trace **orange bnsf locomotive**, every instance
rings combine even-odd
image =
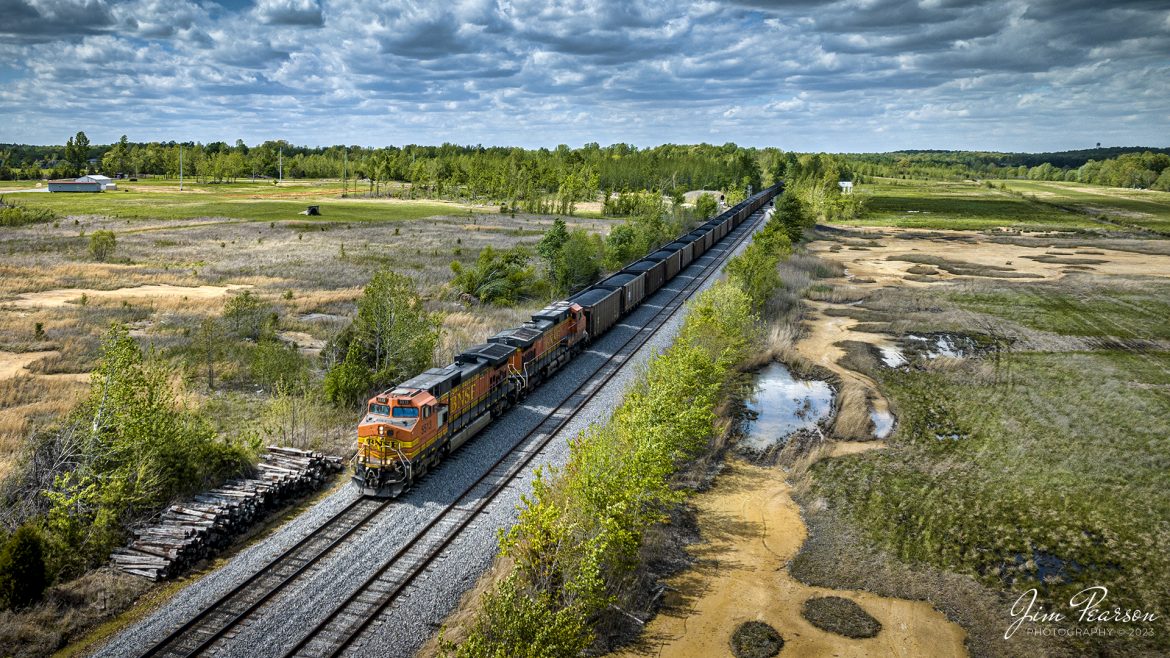
[[[779,193],[780,184],[753,196],[625,269],[565,300],[552,303],[519,327],[505,330],[457,356],[453,364],[428,370],[369,400],[365,416],[359,424],[354,480],[365,495],[396,497],[447,454],[455,450],[574,357],[589,342],[599,337],[637,306]]]

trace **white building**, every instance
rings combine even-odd
[[[838,183],[841,193],[846,194],[852,194],[853,188],[853,181],[841,181]]]
[[[117,190],[116,183],[110,178],[103,175],[94,174],[80,177],[75,181],[80,182],[96,183],[100,184],[103,191],[108,190]]]

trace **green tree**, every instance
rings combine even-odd
[[[375,273],[359,300],[357,316],[351,326],[335,341],[331,351],[336,354],[344,352],[345,356],[331,367],[324,382],[326,396],[337,405],[353,404],[361,401],[367,392],[375,388],[388,386],[413,376],[431,365],[439,337],[440,317],[427,311],[412,279],[384,268]]]
[[[718,204],[714,196],[709,193],[702,193],[696,201],[695,207],[696,215],[703,220],[710,218],[715,214],[718,208]]]
[[[554,220],[553,224],[545,233],[536,247],[536,251],[545,262],[550,280],[556,282],[559,278],[558,267],[561,255],[561,250],[569,239],[569,235],[565,222],[559,217]]]
[[[40,599],[47,584],[46,569],[41,535],[34,526],[27,524],[19,528],[4,544],[0,551],[0,610],[12,609],[25,607]]]
[[[353,341],[349,345],[345,358],[328,371],[324,379],[323,387],[326,398],[336,406],[349,406],[362,403],[372,388],[373,372],[366,363],[359,342]]]
[[[786,189],[776,204],[775,213],[779,216],[791,243],[795,244],[803,237],[803,233],[806,228],[811,228],[815,223],[815,218],[806,210],[805,206],[796,193]]]
[[[103,341],[101,357],[93,373],[89,397],[71,417],[70,430],[82,434],[69,469],[57,477],[47,495],[50,501],[48,525],[52,572],[74,574],[87,565],[107,558],[109,548],[123,540],[125,526],[174,496],[200,489],[227,475],[239,472],[250,460],[256,447],[220,441],[208,419],[181,405],[171,382],[171,369],[160,361],[146,360],[125,326],[114,324]]]
[[[591,235],[582,229],[576,229],[570,233],[558,254],[556,266],[558,292],[569,293],[596,281],[601,272],[601,265],[604,249],[604,244],[599,237]]]
[[[95,260],[103,262],[107,261],[114,253],[116,249],[116,237],[113,231],[107,230],[98,230],[91,234],[89,242],[89,251]]]
[[[89,140],[83,131],[79,131],[74,137],[68,139],[65,148],[65,159],[79,172],[86,172],[88,167],[89,148],[90,144]]]
[[[266,323],[271,316],[271,308],[269,304],[249,290],[243,292],[228,299],[224,306],[223,317],[237,336],[252,340],[259,340],[264,333]]]

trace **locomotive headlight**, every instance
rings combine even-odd
[[[387,429],[385,425],[379,425],[379,435],[381,436],[385,436],[386,434],[386,429]]]

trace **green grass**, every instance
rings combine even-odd
[[[408,220],[471,212],[468,206],[428,201],[349,200],[339,198],[341,189],[338,183],[287,183],[282,185],[243,183],[215,185],[184,185],[184,192],[177,191],[177,181],[152,180],[133,183],[119,182],[120,190],[93,194],[69,193],[43,193],[7,194],[6,197],[30,208],[48,208],[60,215],[100,215],[128,219],[188,219],[205,217],[224,218],[246,221],[274,221],[304,219],[299,213],[309,205],[320,205],[322,216],[313,221],[340,222],[358,222]]]
[[[1152,284],[1139,290],[1104,287],[1080,289],[1074,292],[1044,285],[1028,286],[952,294],[951,299],[969,309],[1001,317],[1035,329],[1068,336],[1111,337],[1124,340],[1143,339],[1170,339],[1170,291],[1165,284]]]
[[[1121,225],[1170,234],[1170,192],[1116,188],[1078,183],[1015,180],[1001,181],[1011,190],[1035,197],[1037,201],[1071,208],[1088,216],[1104,216],[1107,220]]]
[[[848,225],[871,225],[926,229],[981,230],[1003,227],[1041,230],[1102,228],[1101,224],[1084,215],[1035,202],[972,182],[957,182],[875,179],[856,188],[858,193],[867,195],[867,211],[863,219],[842,223]]]
[[[883,372],[882,383],[897,405],[900,423],[891,449],[822,462],[815,467],[816,492],[852,518],[876,541],[907,562],[928,564],[971,575],[995,589],[1006,589],[1011,597],[1035,586],[1049,602],[1066,601],[1071,594],[1091,585],[1107,585],[1112,604],[1166,612],[1170,602],[1170,498],[1165,493],[1170,463],[1170,390],[1170,353],[1107,352],[1066,354],[1021,353],[1004,356],[997,376],[979,376],[970,370]],[[1170,637],[1163,634],[1152,640],[1161,648],[1170,647]],[[952,432],[963,437],[957,440],[935,438]]]

